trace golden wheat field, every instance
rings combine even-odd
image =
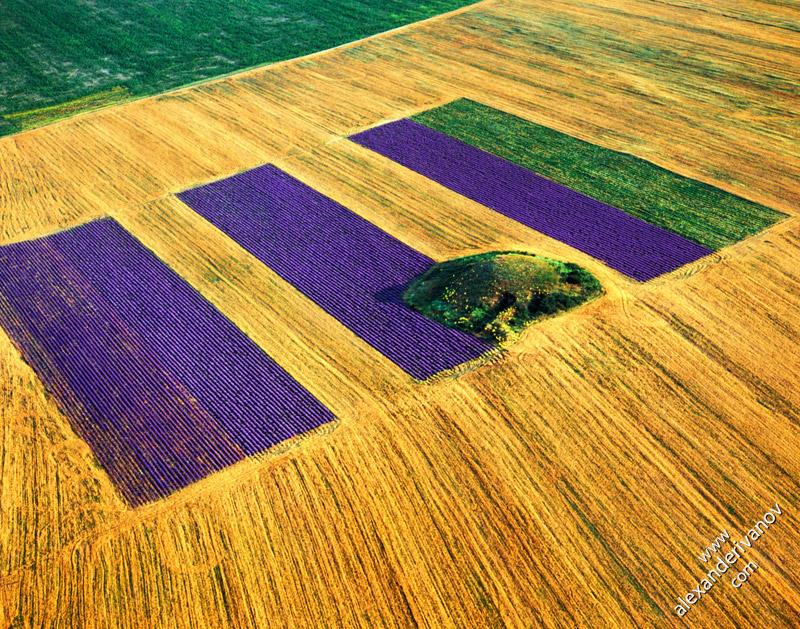
[[[719,0],[487,0],[458,11],[342,47],[75,117],[0,140],[0,245],[32,238],[111,215],[194,287],[335,414],[336,423],[199,481],[165,499],[135,509],[128,506],[4,332],[0,337],[0,627],[409,627],[791,626],[800,624],[800,228],[800,10],[790,2]],[[524,250],[580,263],[602,280],[607,295],[575,311],[534,325],[506,352],[472,370],[420,384],[175,197],[174,193],[266,163],[273,163],[436,261],[489,250]],[[789,218],[761,233],[651,282],[636,283],[580,252],[488,209],[347,140],[349,134],[465,96],[585,140],[628,153],[784,212]],[[742,534],[776,502],[784,514],[747,555],[760,567],[739,590],[721,582],[679,620],[673,608],[706,572],[696,555],[723,529]]]

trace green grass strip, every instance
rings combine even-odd
[[[132,98],[127,89],[120,87],[114,87],[108,90],[63,103],[3,116],[3,121],[12,127],[14,132],[27,130],[55,122],[79,113],[84,113],[109,106],[123,103]],[[0,126],[0,134],[2,134],[2,126]]]
[[[529,169],[547,178],[713,249],[719,249],[756,233],[785,218],[784,214],[698,181],[681,176],[642,159],[586,142],[546,127],[467,99],[462,99],[412,117],[415,121]]]

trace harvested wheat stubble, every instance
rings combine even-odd
[[[180,193],[179,198],[359,336],[415,378],[421,380],[475,358],[492,348],[491,344],[428,319],[402,302],[402,293],[409,282],[429,268],[433,261],[347,209],[272,165],[265,165],[230,178]]]
[[[76,432],[85,440],[128,502],[137,505],[160,498],[236,461],[332,420],[332,414],[200,295],[113,220],[103,219],[65,232],[0,248],[0,321],[68,416]]]
[[[511,162],[408,119],[403,119],[353,135],[351,140],[500,213],[601,260],[616,270],[637,280],[646,281],[710,254],[712,250],[547,179]]]

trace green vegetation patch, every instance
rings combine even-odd
[[[471,4],[473,0],[250,0],[238,3],[227,0],[184,1],[152,0],[3,0],[0,9],[0,136],[99,106],[96,98],[106,98],[114,87],[128,92],[131,97],[145,96],[257,65],[293,58],[342,44]],[[22,121],[14,121],[15,114],[22,114]]]
[[[423,314],[448,326],[460,329],[476,336],[502,342],[517,334],[533,321],[568,310],[602,294],[603,290],[598,280],[590,273],[578,265],[520,252],[491,252],[456,259],[436,264],[410,284],[403,296],[406,303]]]
[[[551,180],[713,249],[719,249],[760,231],[784,218],[784,214],[736,196],[704,183],[681,176],[642,159],[586,142],[518,117],[466,99],[462,99],[412,117],[415,121],[529,169]]]

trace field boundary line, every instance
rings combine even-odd
[[[477,0],[477,1],[450,11],[419,20],[335,46],[296,57],[244,67],[230,72],[199,80],[164,91],[153,94],[140,96],[124,102],[103,106],[60,119],[41,126],[0,137],[0,148],[5,141],[42,130],[67,123],[75,119],[83,118],[104,111],[116,108],[121,108],[148,100],[192,90],[197,87],[224,81],[231,78],[238,78],[275,68],[305,61],[323,55],[337,51],[351,48],[381,37],[388,36],[414,28],[428,23],[453,17],[480,7],[497,3],[500,0]]]

